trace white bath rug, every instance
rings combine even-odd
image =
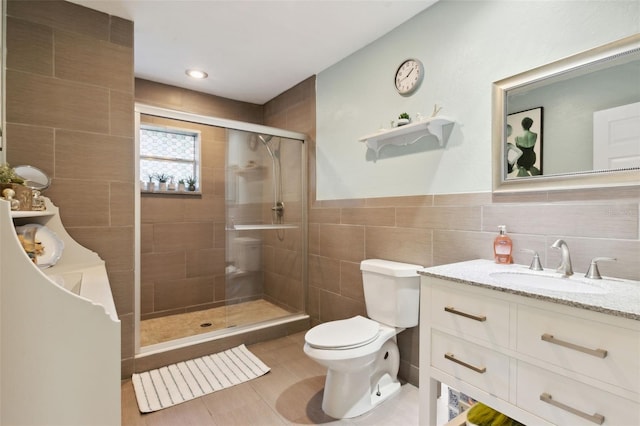
[[[218,353],[137,374],[133,374],[132,379],[139,409],[143,413],[156,411],[217,391],[236,385],[261,376],[270,371],[269,367],[247,349],[244,344],[237,347]]]

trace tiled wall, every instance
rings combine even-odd
[[[52,177],[52,186],[44,193],[60,208],[62,220],[71,236],[81,244],[98,253],[105,261],[118,313],[122,323],[122,358],[131,358],[133,354],[134,211],[133,102],[133,23],[128,21],[63,1],[32,1],[8,0],[7,7],[6,130],[7,160],[11,165],[28,164],[40,168]]]

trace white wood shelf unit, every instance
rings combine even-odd
[[[49,425],[53,424],[76,425],[121,424],[120,373],[121,344],[120,325],[111,292],[104,261],[95,253],[80,245],[69,236],[61,222],[58,209],[45,197],[47,212],[12,212],[8,203],[0,199],[0,408],[0,424]],[[35,223],[46,226],[64,242],[64,250],[56,265],[42,270],[30,260],[17,238],[15,225]]]

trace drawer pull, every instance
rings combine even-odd
[[[542,393],[540,396],[540,400],[544,402],[583,418],[592,422],[600,425],[604,423],[605,417],[597,413],[590,415],[571,407],[557,401],[553,400],[551,395],[547,393]]]
[[[484,367],[477,367],[462,361],[455,358],[454,354],[450,353],[446,353],[444,356],[446,359],[456,363],[472,370],[481,374],[486,372],[486,368]]]
[[[482,322],[486,321],[486,316],[482,315],[483,316],[478,316],[464,312],[457,310],[453,307],[449,306],[447,306],[443,309],[447,312],[457,315],[472,319],[476,321]]]
[[[581,346],[568,342],[556,338],[552,335],[546,333],[541,336],[541,340],[558,345],[582,352],[596,357],[603,358],[607,357],[607,350],[599,349],[592,349]]]

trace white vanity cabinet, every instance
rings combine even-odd
[[[595,425],[631,426],[640,424],[640,321],[622,316],[616,316],[466,283],[461,281],[423,275],[421,279],[420,372],[420,425],[435,425],[436,382],[443,382],[527,425]]]
[[[120,323],[115,308],[104,263],[97,254],[83,247],[71,238],[62,225],[57,208],[46,199],[46,212],[11,212],[8,202],[0,200],[0,425],[115,425],[121,423],[120,380]],[[64,245],[60,259],[52,266],[42,270],[30,260],[17,238],[15,225],[36,224],[46,226]]]

